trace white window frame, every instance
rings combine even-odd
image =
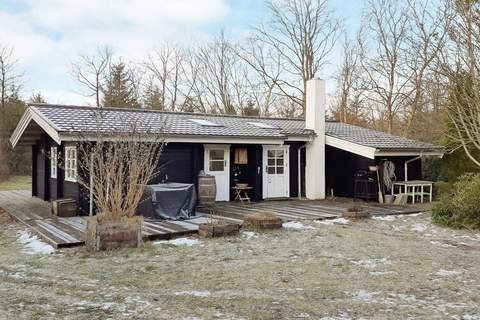
[[[57,147],[51,147],[50,150],[50,164],[51,178],[57,179],[58,165],[58,151]]]
[[[65,181],[73,182],[77,182],[77,148],[74,146],[66,146],[65,149]]]

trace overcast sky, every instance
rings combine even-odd
[[[127,60],[137,61],[145,57],[157,45],[163,41],[177,42],[186,44],[208,38],[223,28],[230,39],[239,39],[247,34],[250,26],[267,17],[264,1],[260,0],[0,0],[0,45],[13,47],[16,56],[26,76],[23,96],[28,97],[34,92],[41,92],[49,103],[84,104],[92,101],[77,94],[78,86],[69,73],[70,60],[80,53],[93,52],[98,45],[110,45],[115,53]],[[347,30],[353,30],[359,23],[361,11],[361,0],[331,0],[330,4],[345,20]],[[328,79],[334,69],[337,55],[333,55],[331,66],[318,76]],[[326,85],[331,88],[334,84]]]

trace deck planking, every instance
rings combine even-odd
[[[198,216],[192,219],[175,221],[145,218],[143,223],[142,232],[145,240],[169,239],[175,237],[196,234],[200,224],[209,222],[211,218],[216,219],[222,219],[230,223],[242,224],[244,219],[245,215],[269,212],[276,214],[285,222],[297,220],[314,220],[333,219],[339,217],[352,204],[347,202],[322,200],[321,201],[295,200],[267,201],[245,205],[235,202],[218,202],[213,207],[213,215],[205,209],[198,209]],[[0,191],[0,207],[7,211],[14,219],[27,226],[46,241],[57,248],[84,245],[88,217],[83,216],[69,217],[56,217],[51,214],[51,204],[40,199],[31,196],[29,191]],[[367,209],[374,215],[392,215],[417,213],[421,211],[419,208],[410,206],[406,207],[382,205],[364,203],[360,205]]]

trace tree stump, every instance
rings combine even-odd
[[[143,217],[139,216],[124,218],[120,220],[106,221],[98,221],[97,216],[87,218],[87,223],[86,244],[87,250],[92,251],[110,250],[119,248],[132,247],[139,247],[142,243],[142,231]]]
[[[262,229],[270,229],[270,230],[283,228],[282,227],[283,220],[274,214],[267,212],[263,213],[253,214],[249,214],[245,216],[243,226],[247,228]]]

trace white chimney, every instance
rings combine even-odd
[[[305,175],[306,197],[312,200],[325,198],[325,120],[326,98],[325,81],[320,79],[312,79],[307,82],[306,101],[306,114],[305,116],[306,128],[312,130],[316,133],[316,137],[306,145],[306,162]]]

